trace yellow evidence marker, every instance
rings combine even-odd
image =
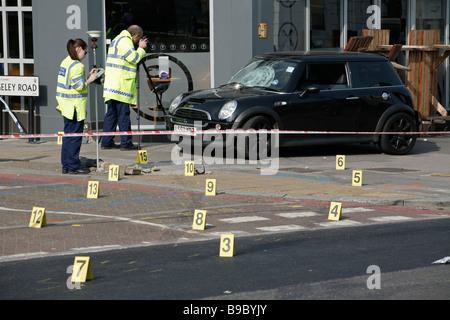
[[[185,176],[194,176],[195,174],[195,166],[194,161],[186,161],[185,164]]]
[[[345,170],[345,162],[346,158],[345,155],[337,155],[336,158],[336,170]]]
[[[120,169],[119,165],[110,165],[109,168],[108,177],[108,181],[119,181],[120,177]]]
[[[206,182],[205,191],[205,195],[208,196],[216,196],[216,179],[207,179]]]
[[[342,203],[335,202],[331,202],[329,213],[328,220],[338,221],[341,219],[342,215]]]
[[[148,154],[146,150],[139,150],[138,153],[137,159],[136,163],[139,164],[148,164]]]
[[[33,207],[29,224],[30,229],[31,228],[38,228],[45,227],[47,222],[46,219],[46,217],[45,208]]]
[[[225,235],[221,235],[220,246],[220,252],[219,256],[222,257],[233,257],[235,254],[235,236],[232,234],[223,234]]]
[[[59,135],[63,135],[65,133],[63,132],[58,132],[59,137],[58,135],[57,140],[57,145],[62,145],[63,143],[63,137]]]
[[[99,191],[100,186],[99,185],[99,181],[89,181],[88,185],[87,194],[87,198],[90,199],[97,199],[99,196]]]
[[[192,229],[195,230],[205,230],[206,224],[206,219],[207,211],[205,210],[195,210]]]
[[[77,256],[79,257],[75,257],[72,274],[72,278],[71,279],[73,283],[78,282],[83,283],[87,281],[85,280],[93,280],[93,275],[92,268],[90,262],[90,257],[84,256]]]
[[[361,170],[355,170],[353,171],[352,180],[352,186],[356,186],[361,187],[362,185],[362,174],[363,174]]]

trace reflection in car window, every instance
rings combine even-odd
[[[377,62],[373,62],[369,63],[361,62],[350,62],[350,68],[352,72],[352,83],[354,88],[371,87],[387,86],[402,85],[401,80],[393,68],[388,65],[389,61],[381,61]]]
[[[230,83],[240,83],[245,86],[250,87],[263,87],[275,90],[282,90],[286,87],[294,72],[298,66],[296,62],[276,60],[269,60],[253,59],[250,63],[237,73],[230,81]]]
[[[349,88],[346,70],[346,63],[313,63],[311,64],[307,64],[304,71],[299,83],[298,89],[303,91],[309,86],[316,86],[323,90],[333,90],[340,89]]]

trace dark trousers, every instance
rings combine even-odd
[[[63,143],[61,153],[62,170],[75,171],[83,168],[80,161],[79,157],[82,141],[82,137],[63,137]],[[77,114],[75,110],[73,121],[64,117],[64,133],[83,133],[84,125],[84,121],[77,121]]]
[[[104,123],[103,132],[116,132],[117,125],[119,126],[119,130],[125,132],[131,131],[130,110],[130,105],[125,103],[114,100],[109,100],[107,103],[108,109],[106,114],[104,118]],[[114,145],[114,136],[103,136],[102,139],[102,147],[110,147]],[[132,146],[132,136],[121,136],[121,148],[126,148]]]

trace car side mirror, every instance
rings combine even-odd
[[[300,98],[303,98],[306,94],[313,93],[318,93],[320,92],[320,88],[317,86],[309,86],[300,94]]]

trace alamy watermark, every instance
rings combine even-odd
[[[219,132],[215,131],[202,131],[197,125],[195,130],[190,133],[171,134],[171,141],[178,144],[172,149],[171,156],[171,161],[177,165],[184,164],[185,161],[191,161],[193,156],[194,163],[201,163],[205,165],[211,165],[256,164],[260,166],[261,175],[277,175],[279,168],[279,133],[275,130],[250,130],[238,132],[232,131]]]
[[[371,290],[377,289],[377,290],[381,289],[381,270],[379,266],[375,265],[372,265],[368,267],[366,273],[372,275],[367,279],[366,284],[368,289]]]

